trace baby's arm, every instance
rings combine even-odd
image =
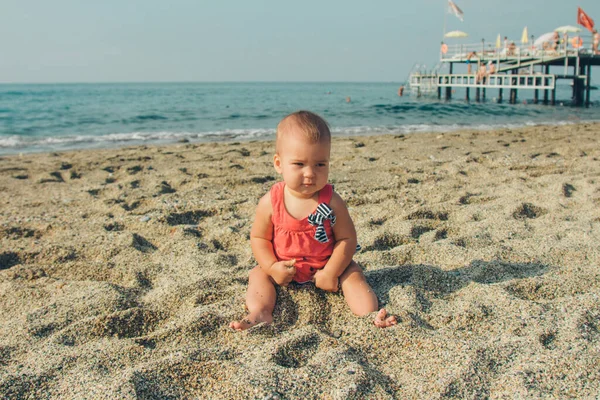
[[[277,284],[285,286],[290,282],[295,274],[294,260],[284,261],[278,261],[275,255],[272,242],[273,236],[273,224],[271,219],[273,210],[271,204],[270,193],[267,194],[261,198],[257,207],[254,223],[253,223],[250,236],[251,246],[254,256],[261,269],[274,280]]]
[[[324,290],[331,291],[337,291],[338,287],[339,277],[349,265],[356,250],[357,240],[355,228],[346,205],[339,195],[334,192],[331,201],[330,205],[336,216],[336,222],[333,228],[336,243],[335,243],[333,252],[329,260],[323,269],[318,271],[315,275],[315,282],[316,286]]]

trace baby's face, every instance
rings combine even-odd
[[[301,132],[295,132],[292,130],[284,135],[280,140],[279,151],[274,157],[274,166],[277,172],[281,174],[288,188],[293,195],[301,198],[309,198],[319,191],[327,184],[328,180],[330,153],[330,143],[327,141],[312,143],[304,137]]]

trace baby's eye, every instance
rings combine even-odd
[[[302,166],[303,166],[303,163],[298,162],[294,162],[293,165]]]
[[[320,167],[324,167],[327,165],[324,163],[318,163],[317,166]]]

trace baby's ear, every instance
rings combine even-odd
[[[277,153],[274,155],[273,164],[275,169],[277,173],[281,174],[282,173],[281,158]]]

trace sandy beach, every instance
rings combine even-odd
[[[399,319],[398,325],[381,331],[372,325],[372,317],[353,317],[340,294],[325,293],[307,285],[279,288],[274,324],[239,333],[228,328],[228,323],[243,316],[248,271],[255,265],[248,240],[256,202],[278,178],[272,166],[273,142],[195,143],[0,157],[0,398],[123,399],[284,399],[595,398],[600,392],[600,124],[581,124],[481,131],[334,138],[330,180],[348,204],[363,250],[355,256],[384,307]]]

